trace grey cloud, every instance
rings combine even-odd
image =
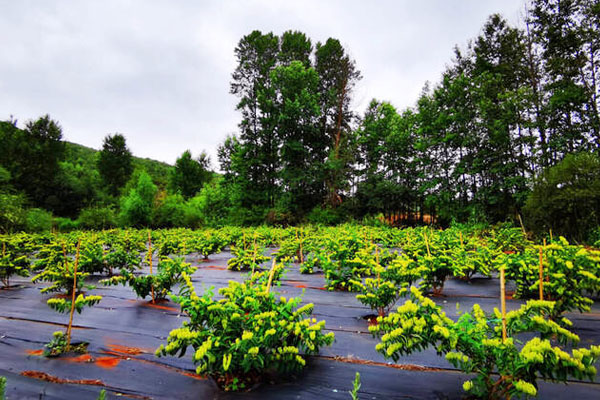
[[[400,109],[413,105],[426,80],[436,82],[444,67],[452,59],[454,45],[463,45],[477,34],[489,14],[499,11],[515,24],[524,4],[522,0],[464,1],[292,1],[147,1],[0,1],[0,118],[8,118],[11,114],[23,121],[47,113],[60,122],[67,140],[98,148],[106,134],[116,132],[124,133],[134,154],[172,163],[188,147],[196,154],[206,148],[216,165],[216,148],[226,135],[236,131],[239,116],[235,110],[236,98],[229,94],[230,75],[235,65],[233,50],[240,38],[254,29],[278,34],[288,29],[301,30],[316,42],[335,37],[341,40],[353,56],[364,77],[355,92],[355,108],[361,113],[372,97],[390,101]]]

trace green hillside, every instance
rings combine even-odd
[[[161,187],[165,187],[168,182],[168,175],[173,166],[163,162],[146,158],[134,157],[133,158],[134,169],[143,169],[152,177],[154,182]],[[79,144],[65,141],[65,161],[68,161],[72,163],[78,163],[84,166],[95,167],[96,159],[96,155],[99,151],[89,147]]]

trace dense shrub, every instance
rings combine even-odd
[[[239,390],[248,388],[270,372],[288,374],[300,371],[307,364],[303,354],[317,354],[320,347],[333,343],[334,333],[323,334],[325,321],[318,322],[311,317],[313,305],[308,303],[300,308],[301,298],[277,297],[268,291],[263,284],[250,282],[242,283],[230,281],[228,286],[219,290],[223,300],[214,300],[211,288],[200,297],[196,293],[190,278],[184,273],[186,284],[182,287],[180,296],[173,297],[190,319],[183,323],[183,327],[170,331],[166,346],[161,345],[157,351],[157,355],[176,355],[183,356],[190,345],[194,349],[193,360],[197,366],[197,373],[210,375],[224,390]]]
[[[24,207],[24,203],[25,201],[24,196],[5,193],[0,193],[0,232],[13,232],[24,228],[24,224],[26,211]]]
[[[123,225],[138,227],[151,225],[153,209],[154,199],[158,190],[152,181],[151,177],[145,172],[139,174],[135,187],[128,192],[128,194],[121,199],[121,211],[119,217]]]
[[[530,228],[539,233],[547,232],[550,228],[556,233],[581,242],[585,240],[595,227],[600,226],[600,158],[597,154],[583,153],[567,155],[563,160],[554,166],[544,171],[536,181],[533,190],[526,203],[524,210],[527,224]]]
[[[164,228],[181,227],[186,225],[186,214],[187,206],[182,195],[178,194],[169,195],[159,204],[154,213],[153,224],[155,227]]]
[[[26,231],[31,232],[41,232],[50,231],[52,228],[52,214],[45,210],[37,208],[34,208],[27,210],[25,217],[25,227]]]
[[[307,222],[317,225],[336,225],[344,221],[344,215],[337,210],[328,207],[324,208],[320,206],[317,206],[311,210],[311,211],[306,217]]]
[[[73,220],[69,218],[63,217],[55,217],[54,221],[56,228],[59,232],[68,232],[79,229],[80,228],[80,224],[78,220]]]
[[[117,226],[117,217],[113,207],[90,207],[82,210],[77,220],[81,228],[95,230],[100,230],[109,229]]]

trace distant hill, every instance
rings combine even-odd
[[[172,165],[159,161],[146,158],[141,158],[133,156],[133,161],[134,169],[144,169],[152,177],[154,182],[159,186],[164,187],[167,185],[169,172],[173,167]],[[92,148],[75,143],[65,141],[65,150],[66,160],[74,162],[78,160],[82,164],[95,168],[96,159],[96,155],[99,151]]]

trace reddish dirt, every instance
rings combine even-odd
[[[43,355],[44,350],[42,349],[38,349],[40,350],[26,350],[26,352],[28,355],[39,356]]]
[[[159,303],[163,302],[167,302],[168,300],[157,301],[157,303],[152,303],[151,300],[146,302],[141,302],[138,300],[132,299],[128,300],[128,301],[132,303],[139,304],[142,306],[168,311],[179,313],[180,310],[178,308],[170,306],[160,305]]]
[[[79,356],[73,357],[59,358],[62,360],[67,362],[82,363],[92,362],[94,361],[91,356],[92,355],[86,354],[84,354]]]
[[[152,302],[148,302],[143,304],[145,306],[157,309],[175,312],[177,313],[180,311],[179,309],[174,307],[157,304],[153,304]]]
[[[110,344],[110,343],[106,346],[111,350],[105,353],[109,354],[120,355],[138,355],[146,353],[153,353],[153,351],[148,349],[143,349],[132,347],[123,346],[116,344]]]
[[[304,284],[305,282],[289,280],[288,281],[284,281],[285,284],[288,284],[294,287],[299,288],[306,288],[308,287]]]
[[[225,266],[218,266],[210,265],[208,266],[199,266],[200,269],[208,269],[223,270],[227,270],[227,267]]]
[[[95,365],[99,366],[99,367],[107,369],[111,369],[115,367],[120,363],[121,359],[121,357],[100,357],[95,359]]]
[[[312,356],[320,358],[332,360],[340,362],[355,364],[368,365],[379,366],[397,369],[403,370],[414,371],[443,371],[443,369],[437,368],[426,367],[418,365],[410,364],[390,364],[381,362],[377,362],[369,360],[365,360],[354,358],[335,356],[336,357],[326,356]]]
[[[87,379],[77,380],[65,379],[56,377],[40,371],[35,371],[30,370],[21,372],[21,375],[24,376],[49,382],[63,384],[80,384],[84,385],[107,386],[100,380],[93,380]]]

